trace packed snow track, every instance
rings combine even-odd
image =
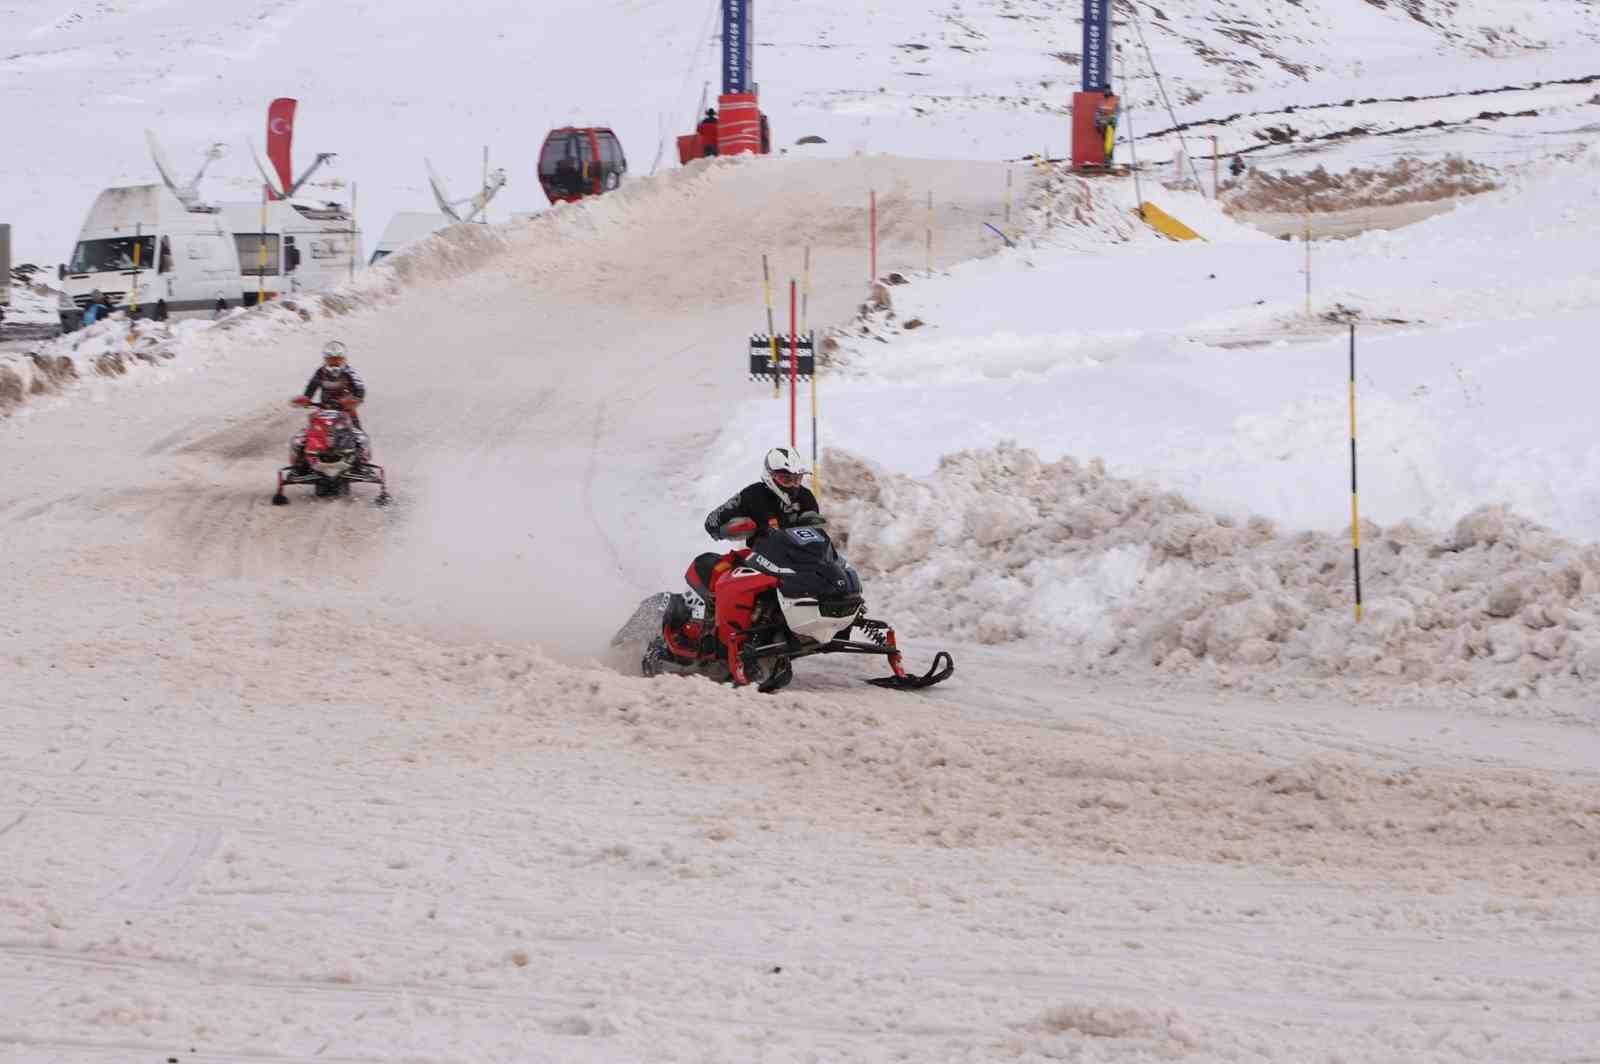
[[[928,694],[885,693],[860,683],[876,663],[806,662],[791,689],[769,697],[682,678],[638,679],[594,660],[642,595],[673,584],[703,540],[688,490],[733,401],[755,394],[738,369],[746,336],[761,328],[761,254],[786,281],[812,247],[812,322],[844,320],[865,295],[867,192],[876,187],[885,220],[884,270],[920,267],[926,193],[939,204],[934,245],[941,264],[982,253],[1006,190],[1001,166],[858,158],[697,166],[499,231],[456,231],[350,296],[347,316],[274,331],[224,330],[190,362],[42,403],[0,424],[7,474],[0,510],[7,595],[0,631],[0,1058],[9,1061],[1044,1061],[1579,1061],[1600,1041],[1598,740],[1559,722],[1240,698],[1063,675],[1034,653],[958,646],[961,673]],[[397,502],[268,500],[297,419],[287,404],[336,334],[371,387],[364,417]],[[755,456],[725,473],[730,492],[754,476]],[[773,442],[782,442],[787,404],[773,404]]]

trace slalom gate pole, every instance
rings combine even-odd
[[[1046,231],[1053,229],[1053,217],[1054,195],[1051,167],[1047,149],[1041,155],[1041,173],[1045,182],[1046,196]]]
[[[811,427],[813,491],[820,498],[820,471],[818,443],[818,395],[817,390],[821,367],[820,352],[816,350],[815,337],[811,336],[813,344],[814,365],[811,381]],[[811,250],[809,246],[805,250],[804,259],[803,286],[801,296],[801,332],[808,332],[808,308],[810,284],[810,268]]]
[[[1005,235],[1009,245],[1011,239],[1011,222],[1013,187],[1013,168],[1009,162],[1006,168],[1006,188],[1004,202],[1004,225]]]
[[[789,288],[791,316],[790,343],[790,449],[797,449],[797,406],[798,362],[797,283],[791,278]]]
[[[876,282],[878,274],[878,231],[876,190],[872,189],[869,194],[870,257],[870,266],[869,287]]]
[[[1136,213],[1142,221],[1145,217],[1145,213],[1137,154],[1137,140],[1132,119],[1133,103],[1131,94],[1123,105],[1123,119],[1126,126],[1131,168],[1133,173],[1137,204]],[[1128,86],[1126,55],[1120,45],[1117,50],[1117,60],[1121,70],[1123,83]]]
[[[933,203],[933,194],[930,189],[927,200],[926,247],[926,274],[931,277],[933,273],[932,261],[934,212]]]
[[[261,223],[261,232],[259,238],[258,267],[258,307],[264,304],[264,279],[266,274],[267,258],[267,248],[266,244],[268,223],[267,190],[264,184],[262,196]]]
[[[800,332],[806,333],[808,325],[808,308],[811,272],[810,268],[811,260],[811,249],[808,245],[804,250],[800,313]]]
[[[357,216],[358,192],[356,183],[352,181],[352,199],[350,219],[349,278],[353,281],[356,265],[356,245],[358,230]],[[485,168],[487,168],[487,147],[485,153]],[[483,185],[487,187],[487,177]]]
[[[139,275],[141,263],[142,223],[137,223],[136,228],[136,238],[133,250],[133,275],[131,310],[131,316],[136,318],[139,312]]]
[[[1213,134],[1211,138],[1213,151],[1213,201],[1218,200],[1220,193],[1220,169],[1219,140],[1217,135]]]
[[[1311,244],[1312,238],[1310,208],[1310,201],[1308,196],[1306,203],[1304,236],[1305,252],[1305,279],[1306,313],[1308,318],[1312,317],[1312,255]]]
[[[1363,618],[1363,607],[1360,556],[1360,526],[1357,477],[1356,386],[1356,326],[1353,321],[1350,325],[1349,376],[1350,441],[1352,504],[1352,531],[1355,620],[1359,623]]]
[[[764,253],[762,257],[763,277],[763,286],[765,299],[771,362],[771,372],[774,390],[773,397],[779,399],[781,392],[779,376],[780,361],[777,336],[775,329],[773,310],[773,301],[768,258]]]

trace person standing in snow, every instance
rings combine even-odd
[[[1246,165],[1238,154],[1233,156],[1229,166],[1229,172],[1234,178],[1238,178],[1246,171]]]
[[[109,315],[110,311],[109,303],[101,290],[95,289],[91,295],[90,301],[83,311],[82,320],[82,325],[86,328]]]
[[[698,125],[697,130],[701,143],[703,157],[719,156],[718,126],[718,116],[715,108],[708,108],[704,117]]]

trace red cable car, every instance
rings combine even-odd
[[[550,131],[544,143],[538,165],[538,176],[541,186],[552,203],[573,201],[617,189],[627,169],[626,159],[617,136],[608,128],[587,128],[565,127]]]

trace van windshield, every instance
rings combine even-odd
[[[138,237],[133,236],[80,241],[75,249],[68,268],[68,273],[79,274],[106,272],[130,271],[136,269],[135,256],[136,247],[138,252],[137,269],[155,269],[155,236]]]

